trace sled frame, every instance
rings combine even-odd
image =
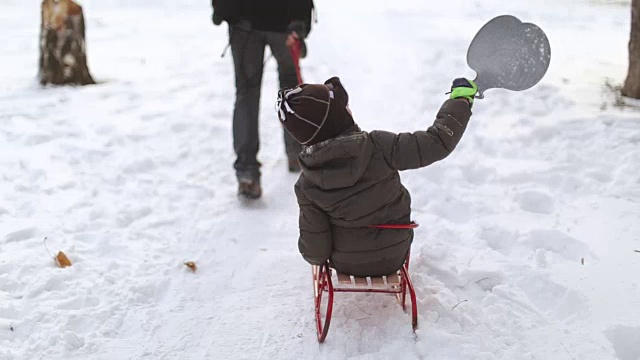
[[[354,277],[336,273],[336,275],[342,277],[344,281],[347,276],[351,279],[351,284],[347,284],[343,281],[339,281],[335,287],[332,278],[332,272],[336,271],[330,267],[329,262],[322,265],[313,265],[312,270],[314,291],[315,311],[315,318],[318,342],[323,343],[327,336],[332,316],[334,298],[335,292],[372,293],[377,293],[394,294],[402,307],[406,312],[406,300],[408,291],[411,302],[411,310],[412,330],[416,330],[418,323],[416,294],[409,275],[409,264],[410,254],[408,254],[404,263],[400,270],[393,274],[390,274],[384,277]],[[323,315],[322,306],[323,295],[327,297],[326,308]]]

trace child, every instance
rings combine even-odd
[[[338,272],[358,276],[380,276],[390,274],[400,269],[409,251],[413,237],[413,229],[382,229],[369,226],[384,224],[409,224],[411,220],[411,199],[407,190],[401,183],[398,170],[414,169],[427,166],[448,156],[460,141],[471,115],[471,106],[478,87],[474,82],[464,79],[454,79],[450,97],[442,106],[433,125],[425,131],[396,134],[384,131],[363,132],[355,123],[348,105],[348,94],[336,76],[323,84],[304,84],[293,89],[280,90],[277,105],[280,122],[304,148],[299,156],[302,172],[295,186],[295,191],[300,209],[299,222],[299,249],[304,259],[311,264],[320,265],[328,261]]]

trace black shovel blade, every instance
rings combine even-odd
[[[550,64],[551,53],[549,41],[544,32],[537,25],[530,23],[523,23],[515,17],[508,15],[502,15],[491,20],[481,28],[472,41],[467,54],[467,63],[477,73],[476,82],[479,89],[478,98],[482,98],[484,91],[493,88],[502,88],[515,91],[520,91],[528,89],[535,85],[543,78]]]

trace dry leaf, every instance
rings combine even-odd
[[[67,267],[72,265],[70,261],[66,255],[61,251],[59,251],[59,252],[55,258],[56,263],[58,267],[63,268]]]
[[[197,268],[196,263],[192,261],[188,261],[183,264],[190,268],[193,272],[196,272]]]
[[[581,264],[584,265],[585,261],[585,260],[583,257],[581,260]]]

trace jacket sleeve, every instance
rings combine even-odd
[[[385,159],[389,166],[397,170],[415,169],[427,166],[446,157],[453,151],[460,140],[466,128],[471,115],[470,105],[464,100],[458,99],[451,99],[444,102],[437,114],[435,122],[425,131],[417,131],[413,133],[404,133],[396,134],[385,131],[372,131],[370,135],[372,139],[382,150]]]
[[[306,21],[310,18],[312,9],[312,0],[288,0],[289,13],[291,21],[296,21],[294,20],[302,21]]]
[[[312,0],[288,0],[289,18],[289,23],[296,22],[301,22],[306,26],[305,33],[306,34],[310,31],[310,27],[312,10]]]
[[[331,229],[328,215],[304,196],[296,184],[295,190],[300,210],[299,217],[299,229],[300,233],[298,245],[300,252],[305,260],[313,265],[320,265],[325,263],[330,257],[332,248]]]

